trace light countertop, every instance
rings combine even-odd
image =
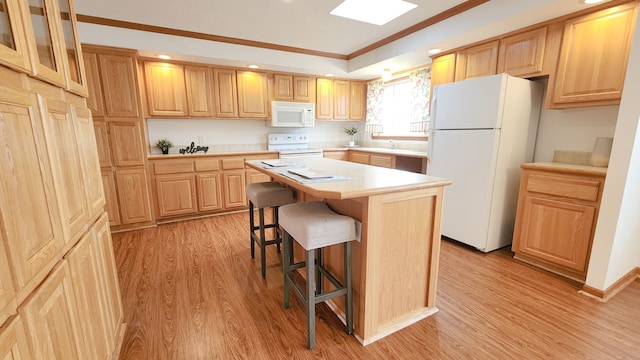
[[[359,147],[340,147],[336,148],[327,148],[323,150],[329,151],[333,150],[334,151],[344,150],[361,151],[378,153],[391,155],[402,156],[415,157],[424,158],[428,158],[428,154],[425,152],[410,150],[399,149],[381,148]]]
[[[535,163],[525,163],[520,166],[524,169],[534,169],[563,173],[579,174],[584,175],[606,176],[607,171],[607,167],[597,167],[593,166],[572,164],[556,162],[537,162]]]

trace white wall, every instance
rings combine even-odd
[[[613,137],[615,130],[619,106],[605,106],[603,107],[588,107],[568,109],[547,109],[543,107],[541,112],[534,156],[534,162],[540,162],[553,161],[554,150],[592,152],[596,137]],[[545,98],[547,87],[545,85]]]
[[[360,130],[353,139],[358,142],[365,138],[363,122],[345,121],[316,121],[314,128],[276,128],[267,126],[269,122],[264,120],[237,120],[187,119],[147,119],[147,129],[151,154],[160,154],[160,150],[154,145],[157,140],[165,137],[173,142],[175,146],[169,153],[178,153],[180,148],[187,146],[193,141],[196,145],[209,146],[210,152],[219,151],[242,151],[263,150],[267,149],[267,133],[307,133],[311,147],[337,147],[347,143],[349,138],[344,132],[345,128],[355,126]]]
[[[640,196],[640,132],[639,128],[640,118],[640,69],[640,21],[636,26],[625,82],[625,86],[619,112],[610,161],[588,270],[586,285],[601,290],[605,290],[636,267],[640,267]]]

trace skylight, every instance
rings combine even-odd
[[[330,12],[330,14],[368,23],[376,25],[383,25],[390,21],[415,8],[417,5],[401,0],[346,0]]]

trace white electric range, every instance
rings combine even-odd
[[[309,148],[308,138],[306,134],[268,134],[268,150],[275,150],[279,151],[279,158],[320,157],[324,156],[322,149],[313,148]]]

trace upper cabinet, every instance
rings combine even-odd
[[[98,54],[85,52],[83,55],[83,59],[87,80],[88,91],[87,106],[91,111],[93,115],[102,117],[106,116],[104,107],[103,98],[98,61]]]
[[[264,119],[268,117],[267,75],[263,72],[247,71],[237,71],[237,81],[238,101],[239,117],[246,118],[260,118]]]
[[[213,110],[212,93],[212,77],[210,68],[199,66],[185,66],[185,79],[187,100],[188,112],[189,116],[195,116],[212,117],[214,112]]]
[[[88,93],[87,85],[79,37],[77,35],[77,22],[75,16],[72,0],[57,0],[58,7],[57,7],[59,23],[61,31],[60,36],[60,41],[64,47],[62,50],[63,54],[62,58],[66,74],[67,72],[66,81],[67,89],[82,96],[86,97]]]
[[[330,79],[318,78],[316,81],[316,119],[320,120],[323,119],[329,120],[333,119],[333,81]]]
[[[464,49],[457,54],[456,67],[456,81],[472,78],[486,76],[496,74],[497,67],[498,45],[498,41],[497,40]]]
[[[437,85],[453,82],[455,81],[455,79],[456,53],[451,53],[453,54],[444,55],[437,58],[433,59],[431,70],[431,86],[433,87]]]
[[[334,119],[339,120],[349,120],[349,112],[350,82],[347,80],[333,80],[333,95],[334,115]]]
[[[27,4],[25,1],[17,0],[0,0],[0,64],[25,72],[31,72],[31,65],[29,59],[29,53],[27,39],[23,30],[24,22],[21,14],[28,14]]]
[[[553,89],[552,107],[585,106],[616,104],[620,101],[623,88],[633,31],[635,25],[637,9],[637,1],[567,20],[564,27],[564,33],[560,55],[554,83],[550,85]]]
[[[508,73],[509,75],[521,77],[537,75],[542,73],[546,38],[547,34],[547,27],[543,27],[537,29],[517,34],[500,39],[499,44],[498,56],[497,73]]]
[[[317,78],[316,81],[316,119],[323,120],[364,120],[365,116],[367,83],[363,81],[352,81],[346,80]]]
[[[116,117],[133,117],[138,118],[140,115],[140,111],[138,98],[139,94],[136,78],[135,52],[124,54],[115,53],[110,53],[98,54],[99,60],[101,80],[105,104],[106,115]]]
[[[273,77],[272,98],[275,100],[289,101],[312,102],[315,100],[315,77],[299,76],[280,74],[274,74]]]
[[[367,86],[367,82],[363,81],[350,81],[350,91],[349,114],[349,118],[352,120],[365,120],[366,114],[366,104]]]
[[[158,62],[144,61],[144,67],[146,90],[146,96],[148,103],[148,112],[150,116],[187,116],[187,104],[184,71],[184,67],[180,65],[162,62]]]
[[[235,70],[229,69],[214,69],[214,86],[215,116],[221,118],[237,118],[238,114],[237,91],[236,74]]]

